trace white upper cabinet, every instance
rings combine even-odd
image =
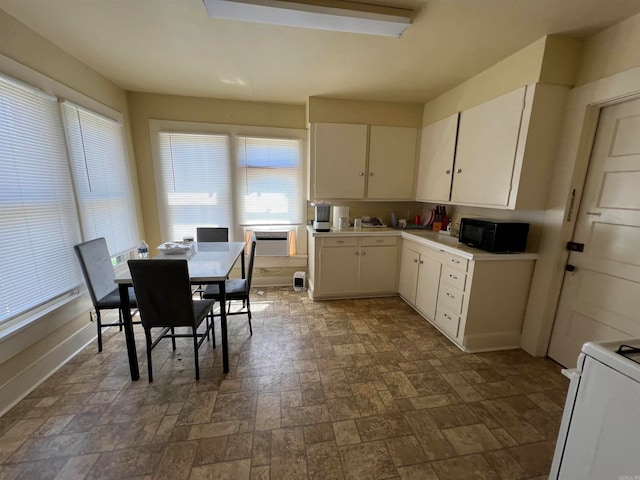
[[[455,177],[452,188],[451,200],[454,204],[458,203],[498,206],[508,206],[522,114],[524,109],[526,86],[463,112],[460,115],[460,121],[455,162]]]
[[[568,86],[537,84],[515,90],[490,101],[462,112],[457,123],[457,114],[423,128],[416,200],[507,209],[545,209],[546,199]]]
[[[343,199],[410,200],[414,198],[413,189],[416,158],[417,128],[373,126],[354,124],[315,123],[311,127],[310,178],[309,199]]]
[[[413,198],[413,190],[416,156],[417,128],[378,126],[370,126],[370,132],[367,199],[409,200]]]
[[[441,203],[450,201],[450,197],[453,166],[455,157],[456,142],[459,114],[457,113],[422,129],[416,192],[417,201]]]
[[[326,199],[333,198],[356,199],[364,198],[368,135],[368,126],[356,124],[339,124],[317,123],[312,125],[312,156],[316,159],[313,163],[315,176],[312,180],[315,187],[311,193],[311,198]]]

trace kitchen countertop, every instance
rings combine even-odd
[[[470,260],[537,260],[538,254],[529,252],[501,254],[488,252],[468,246],[459,242],[457,237],[445,235],[425,229],[413,229],[401,230],[388,227],[370,228],[362,228],[358,230],[351,228],[341,230],[333,229],[328,232],[318,232],[311,226],[307,226],[308,233],[314,237],[335,236],[367,236],[386,235],[399,236],[409,241],[440,249],[453,254],[459,255]]]

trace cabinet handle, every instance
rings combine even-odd
[[[599,217],[603,214],[600,212],[587,212],[586,211],[587,215],[593,216],[597,216]]]
[[[450,274],[449,277],[455,280],[456,280],[459,278],[454,275]]]
[[[420,264],[424,264],[424,261],[422,260],[419,261]]]
[[[364,172],[359,172],[359,176],[362,176],[360,177],[364,176]]]
[[[451,318],[448,314],[444,313],[443,312],[443,316],[450,320],[452,320],[452,316]]]
[[[457,170],[456,168],[456,173],[462,173],[462,169],[458,168]]]
[[[456,264],[460,264],[461,262],[455,259],[451,259],[452,262]]]
[[[344,240],[337,240],[336,243],[342,244],[343,242],[344,244]]]
[[[454,296],[447,292],[446,295],[451,298],[455,299],[455,296]]]
[[[354,255],[358,256],[359,254],[360,253],[356,250],[355,252],[354,250]]]
[[[381,239],[377,239],[376,242],[377,243],[382,243],[385,241]]]
[[[445,172],[446,174],[450,174],[451,172],[450,168],[449,170],[448,168]]]
[[[418,261],[418,260],[414,258],[413,261],[415,263],[419,262]]]
[[[369,175],[370,177],[371,175],[371,177],[375,175],[375,173],[374,172],[370,172]]]
[[[362,251],[361,255],[363,256],[366,255],[366,251]]]

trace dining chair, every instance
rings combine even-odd
[[[170,338],[174,352],[176,348],[176,338],[192,337],[193,341],[195,364],[195,378],[199,381],[199,368],[198,351],[205,339],[209,339],[209,333],[213,328],[213,312],[214,300],[193,300],[191,290],[187,261],[183,259],[175,260],[129,260],[128,263],[138,304],[142,324],[145,334],[149,382],[153,382],[152,350],[162,339]],[[186,327],[191,329],[191,333],[176,333],[176,327]],[[158,328],[163,328],[156,337],[152,339],[151,330]],[[205,332],[199,333],[198,329],[205,320]],[[215,335],[212,342],[215,349]]]
[[[115,273],[105,238],[101,237],[96,239],[81,243],[74,246],[93,305],[96,314],[98,349],[99,353],[103,350],[102,335],[102,328],[113,326],[119,326],[121,332],[123,327],[121,302],[118,287],[115,283]],[[102,323],[101,311],[118,309],[119,321],[115,323]],[[130,306],[134,309],[138,306],[133,288],[129,288]]]
[[[196,242],[229,242],[229,229],[226,227],[197,227],[196,232]],[[202,285],[197,285],[192,292],[194,294],[199,294],[202,300],[205,287]]]
[[[225,281],[225,292],[227,301],[242,301],[243,305],[242,309],[235,312],[230,312],[227,308],[227,315],[232,315],[247,314],[250,332],[252,336],[252,328],[251,319],[252,317],[250,305],[250,294],[256,245],[256,238],[253,234],[250,240],[251,244],[247,270],[243,279],[229,279]],[[212,299],[221,303],[221,295],[218,285],[212,284],[206,286],[203,295],[203,299]]]
[[[196,236],[196,242],[229,242],[229,229],[226,227],[197,227]]]

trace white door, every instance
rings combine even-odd
[[[584,243],[584,252],[570,252],[568,263],[576,269],[566,273],[548,353],[551,358],[568,367],[575,366],[583,342],[598,340],[613,340],[640,336],[640,99],[608,107],[602,110],[574,235],[573,242]]]
[[[416,161],[417,129],[405,127],[371,126],[370,131],[367,199],[413,199],[413,186]]]

